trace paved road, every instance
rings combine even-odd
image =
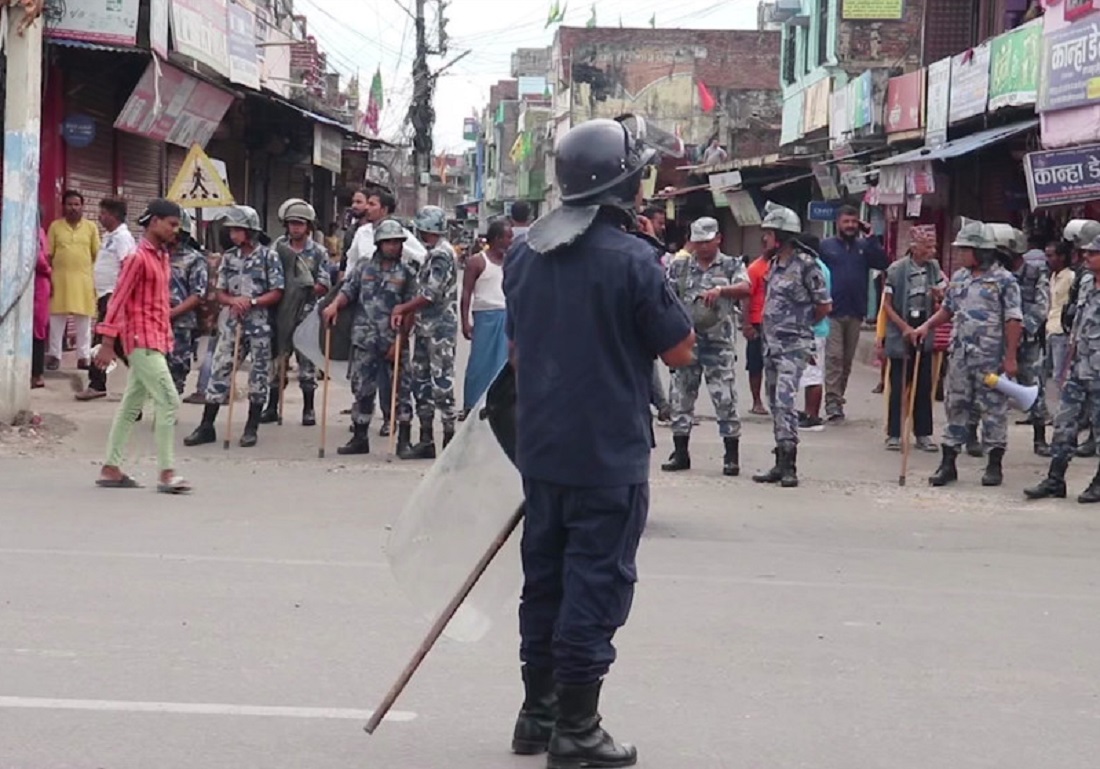
[[[543,765],[505,752],[520,694],[512,607],[479,644],[440,643],[380,731],[367,737],[361,725],[427,627],[394,585],[383,556],[387,527],[426,465],[334,457],[347,424],[336,414],[346,395],[334,398],[329,460],[315,460],[316,432],[293,424],[263,430],[257,450],[181,449],[181,467],[200,487],[191,498],[168,499],[144,490],[111,492],[90,487],[113,403],[73,404],[64,382],[54,381],[36,398],[52,429],[75,423],[79,430],[56,441],[6,435],[0,452],[0,768],[204,769],[357,767],[505,769]],[[621,656],[606,686],[606,723],[616,735],[638,742],[645,767],[811,767],[815,769],[1094,768],[1100,748],[1100,593],[1100,510],[1057,501],[1025,506],[1018,489],[1038,477],[1042,464],[1018,450],[1008,456],[1009,486],[991,491],[978,487],[978,462],[965,460],[961,485],[945,492],[923,484],[937,458],[917,454],[909,486],[897,487],[897,455],[881,452],[881,404],[870,397],[871,373],[861,370],[853,383],[852,423],[804,438],[801,488],[787,492],[719,476],[720,444],[709,420],[699,426],[691,474],[654,477],[650,525],[640,553],[641,578],[633,618],[618,640]],[[768,463],[769,424],[757,418],[746,425],[745,466],[750,472]],[[136,474],[152,481],[148,424],[135,434]],[[1094,467],[1081,461],[1071,471],[1072,487],[1082,488]],[[671,438],[661,429],[655,465],[666,455]],[[183,429],[190,429],[200,408],[185,407]],[[1013,428],[1014,446],[1026,445],[1026,428]]]

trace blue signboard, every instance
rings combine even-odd
[[[96,125],[93,118],[84,114],[71,114],[64,119],[61,129],[63,139],[68,146],[75,148],[85,148],[92,144],[96,135]]]
[[[1066,28],[1046,34],[1044,41],[1043,64],[1039,98],[1039,112],[1044,112],[1068,109],[1100,101],[1100,24],[1095,16],[1088,16]]]
[[[1025,155],[1024,168],[1030,202],[1032,209],[1050,206],[1100,200],[1100,144],[1033,152]]]
[[[808,204],[807,215],[808,221],[828,222],[835,221],[838,215],[840,208],[845,204],[841,201],[812,201]]]

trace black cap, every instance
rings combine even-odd
[[[182,213],[180,206],[173,202],[162,198],[158,198],[150,201],[142,215],[137,219],[139,226],[146,226],[155,217],[180,217]]]

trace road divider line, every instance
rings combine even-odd
[[[203,703],[155,702],[42,698],[36,697],[0,696],[0,709],[78,710],[84,711],[143,713],[189,715],[232,716],[278,718],[344,720],[367,721],[373,713],[369,710],[334,708],[271,706]],[[386,722],[407,722],[415,719],[417,714],[407,711],[390,711],[385,717]]]

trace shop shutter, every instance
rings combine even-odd
[[[113,163],[115,152],[113,123],[115,116],[115,83],[109,78],[101,78],[73,73],[66,87],[65,114],[84,113],[95,120],[95,138],[88,147],[78,148],[70,146],[66,147],[66,187],[77,190],[85,197],[85,216],[94,220],[98,212],[98,201],[114,194]]]
[[[163,144],[143,136],[119,131],[116,135],[120,177],[119,182],[120,193],[127,203],[131,228],[136,224],[136,220],[150,200],[163,195],[162,182],[162,160]]]
[[[165,185],[165,193],[171,187],[182,167],[187,154],[187,149],[169,143],[166,147],[166,163],[167,169]]]

